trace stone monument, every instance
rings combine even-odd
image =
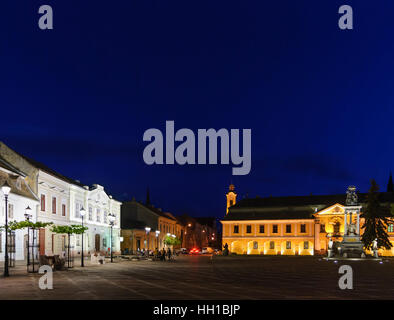
[[[344,210],[344,232],[343,239],[340,245],[341,250],[340,251],[341,255],[345,258],[355,257],[360,258],[366,257],[363,248],[364,244],[360,239],[360,213],[361,207],[358,203],[358,198],[356,192],[356,187],[350,185],[347,190],[346,204]],[[355,217],[356,223],[353,222],[353,217]]]

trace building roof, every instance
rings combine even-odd
[[[230,208],[240,208],[267,207],[281,207],[302,206],[325,205],[332,205],[338,203],[345,204],[346,194],[339,194],[335,195],[320,195],[298,196],[272,197],[261,198],[261,197],[243,199]],[[385,203],[394,202],[394,193],[390,192],[379,192],[379,198],[380,202]],[[367,193],[357,193],[359,203],[364,203],[366,200]]]
[[[143,221],[129,219],[125,219],[122,221],[122,225],[121,228],[124,229],[139,229],[144,230],[146,226],[146,223],[142,222]]]
[[[262,198],[258,197],[251,199],[243,199],[233,206],[229,208],[229,212],[221,221],[249,220],[272,220],[295,219],[313,219],[313,215],[315,212],[314,208],[319,207],[320,210],[333,205],[337,203],[345,205],[346,194],[340,194],[336,195],[320,195],[300,196],[270,197]],[[390,192],[380,192],[379,195],[379,201],[382,203],[394,203],[394,193]],[[365,204],[367,193],[357,193],[359,204]]]
[[[240,212],[242,211],[229,212],[221,221],[242,220],[277,220],[300,219],[313,219],[313,210],[289,210],[285,211],[252,211]]]
[[[29,158],[21,154],[18,154],[22,157],[29,162],[35,167],[51,175],[71,184],[73,184],[82,187],[83,189],[85,185],[76,180],[69,178],[61,174],[56,171],[37,161]]]

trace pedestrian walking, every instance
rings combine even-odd
[[[167,251],[168,260],[170,261],[171,259],[171,250],[169,247]]]

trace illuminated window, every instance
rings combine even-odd
[[[286,233],[291,233],[291,224],[287,224],[286,227]]]
[[[273,225],[272,233],[273,232],[274,233],[278,233],[278,225]]]
[[[286,249],[291,249],[291,241],[286,241]]]
[[[239,233],[239,227],[240,226],[236,225],[234,227],[234,233]]]
[[[271,250],[275,249],[275,243],[276,242],[272,241],[270,243],[270,248]]]
[[[301,224],[301,228],[300,232],[302,233],[306,233],[306,224]]]
[[[260,233],[264,233],[265,232],[264,227],[264,225],[260,225],[259,227],[259,231]]]
[[[321,224],[320,227],[320,232],[322,233],[326,233],[325,228],[325,224]]]
[[[306,241],[304,243],[304,249],[309,249],[309,243],[310,242]]]
[[[340,224],[338,221],[334,226],[334,233],[339,233],[340,231]]]
[[[255,241],[253,243],[253,249],[258,249],[258,243],[259,242]]]
[[[251,229],[251,225],[247,225],[246,228],[246,233],[251,233],[252,232]]]
[[[389,224],[388,227],[388,232],[394,232],[394,225],[393,224]]]

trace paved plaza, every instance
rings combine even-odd
[[[337,272],[342,262],[325,261],[318,257],[283,257],[241,256],[237,257],[205,256],[180,256],[174,261],[167,262],[141,261],[120,261],[103,265],[90,265],[88,261],[86,268],[75,267],[66,271],[57,271],[53,273],[53,290],[42,290],[38,288],[39,274],[27,274],[23,265],[10,270],[11,276],[5,279],[0,277],[0,299],[188,299],[192,300],[205,299],[369,299],[394,299],[393,275],[394,271],[394,259],[384,259],[382,264],[375,261],[360,262],[356,261],[345,263],[352,266],[354,273],[354,290],[339,290],[338,281],[341,275]]]

